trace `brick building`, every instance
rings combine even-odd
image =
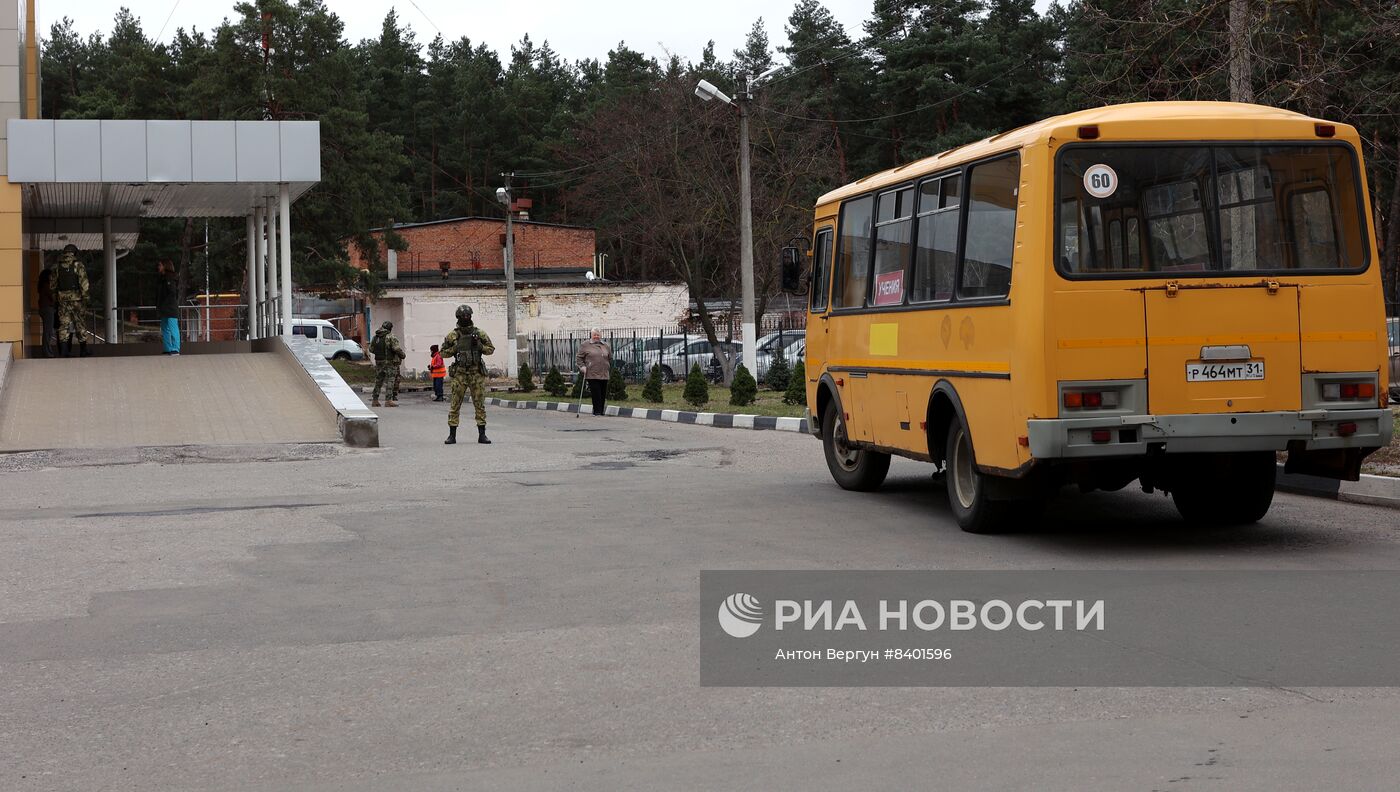
[[[422,370],[430,344],[439,343],[455,323],[455,306],[465,303],[473,306],[475,322],[494,338],[498,351],[486,361],[493,368],[505,369],[507,356],[504,274],[504,219],[472,217],[392,226],[408,247],[392,257],[384,246],[382,228],[370,232],[380,243],[380,258],[389,264],[382,295],[370,304],[371,326],[390,319],[409,356],[404,367],[410,371]],[[595,276],[595,231],[591,228],[521,220],[514,220],[518,343],[531,334],[586,334],[589,327],[673,327],[685,317],[689,294],[684,283],[606,281]],[[354,244],[347,246],[353,266],[365,268],[364,260]]]
[[[427,280],[489,279],[503,277],[505,221],[498,218],[465,217],[424,223],[396,224],[391,228],[407,243],[407,249],[397,252],[390,278],[406,281]],[[516,219],[513,223],[517,279],[580,274],[593,268],[596,238],[595,229]],[[359,268],[366,266],[357,245],[348,246],[351,264]],[[381,261],[390,259],[383,242],[384,228],[369,231],[379,241]]]

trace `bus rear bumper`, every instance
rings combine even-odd
[[[1037,459],[1088,458],[1146,455],[1149,451],[1171,453],[1210,453],[1214,452],[1286,450],[1290,442],[1303,441],[1307,450],[1370,449],[1388,445],[1393,431],[1393,416],[1389,409],[1315,410],[1260,413],[1192,415],[1119,415],[1090,418],[1028,420],[1028,436],[1031,455]]]

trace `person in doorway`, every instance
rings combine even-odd
[[[84,265],[77,258],[78,248],[70,243],[63,250],[54,276],[55,280],[58,326],[57,331],[60,353],[63,357],[72,357],[76,343],[81,357],[87,357],[91,354],[87,349],[82,323],[89,292],[89,282]]]
[[[448,333],[440,347],[441,356],[455,358],[450,370],[451,386],[448,420],[449,435],[444,444],[455,444],[461,404],[465,396],[470,392],[479,434],[478,444],[491,444],[486,434],[485,392],[486,374],[484,356],[494,353],[495,348],[488,335],[472,323],[472,307],[460,304],[456,311],[457,326]]]
[[[37,284],[38,299],[37,304],[41,318],[41,339],[40,352],[43,358],[57,357],[56,324],[57,303],[53,269],[45,267],[39,274]]]
[[[173,356],[180,355],[181,341],[179,323],[179,310],[178,285],[173,264],[167,259],[161,259],[157,265],[158,282],[156,303],[163,347],[163,354]]]
[[[376,368],[376,380],[372,396],[372,406],[381,406],[380,397],[381,389],[387,391],[384,406],[396,408],[401,373],[400,369],[402,361],[406,356],[398,339],[392,335],[393,323],[386,320],[375,334],[370,346]]]
[[[611,350],[608,344],[601,341],[601,333],[597,328],[590,330],[590,339],[580,345],[577,355],[581,375],[586,381],[590,391],[592,402],[592,414],[598,416],[605,415],[605,403],[611,370]]]
[[[446,376],[446,367],[438,345],[431,345],[430,350],[431,355],[429,366],[429,371],[433,386],[434,396],[433,401],[440,402],[444,401],[444,380]]]

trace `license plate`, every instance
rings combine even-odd
[[[1186,368],[1186,378],[1188,382],[1236,381],[1265,380],[1264,361],[1260,360],[1221,363],[1209,362],[1189,362]]]

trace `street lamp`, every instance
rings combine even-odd
[[[743,364],[752,376],[757,376],[756,355],[755,297],[754,288],[750,151],[748,119],[748,103],[752,101],[754,89],[784,68],[778,65],[751,79],[745,74],[740,89],[732,99],[706,80],[699,80],[694,94],[704,101],[718,100],[736,108],[739,114],[741,255],[742,307],[741,323]]]
[[[512,223],[514,211],[510,186],[510,180],[514,173],[502,173],[507,185],[497,189],[495,194],[498,201],[506,207],[506,216],[503,264],[506,284],[507,342],[507,376],[512,379],[518,377],[518,346],[516,340],[516,302],[514,278],[514,259]]]

